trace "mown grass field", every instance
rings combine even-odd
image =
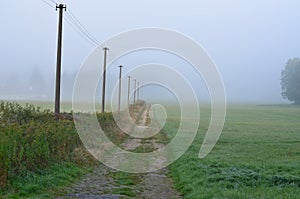
[[[185,198],[300,198],[300,107],[292,106],[252,106],[240,105],[228,107],[227,117],[223,132],[217,144],[211,153],[203,159],[198,158],[199,150],[209,122],[210,115],[208,108],[201,108],[201,119],[202,118],[198,134],[192,145],[186,153],[178,160],[170,166],[171,170],[171,175],[174,180],[176,188],[179,189]],[[175,132],[172,128],[172,123],[168,123],[168,132],[171,134]],[[177,123],[175,116],[173,119],[173,126]]]

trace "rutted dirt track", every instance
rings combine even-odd
[[[80,181],[65,190],[67,194],[57,198],[64,199],[76,198],[85,199],[106,199],[129,198],[165,199],[174,198],[181,198],[179,193],[173,188],[173,182],[168,176],[168,169],[165,168],[155,172],[140,174],[124,174],[125,176],[117,178],[114,176],[120,175],[118,171],[109,168],[104,165],[100,165],[91,173],[87,175]],[[125,141],[122,145],[123,149],[131,151],[143,147],[156,149],[164,145],[154,137],[145,141],[141,139],[136,138]],[[140,109],[140,117],[136,119],[136,123],[146,125],[147,117],[149,117],[149,113],[150,106],[147,106]],[[125,182],[120,183],[120,179]]]

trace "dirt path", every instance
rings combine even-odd
[[[179,193],[173,188],[173,182],[168,176],[168,169],[165,168],[155,172],[140,174],[130,174],[117,171],[109,168],[103,165],[100,165],[91,173],[85,176],[82,180],[65,190],[67,194],[57,198],[64,199],[74,198],[87,199],[108,199],[127,198],[166,199],[172,199],[181,198]],[[129,151],[137,150],[140,147],[156,149],[161,147],[164,145],[156,138],[154,137],[150,139],[144,140],[136,138],[127,140],[121,144],[122,148]],[[147,118],[149,114],[150,105],[142,108],[143,113],[140,113],[141,117],[137,119],[136,123],[140,125],[146,125]]]

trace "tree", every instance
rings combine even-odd
[[[288,100],[293,102],[296,104],[300,104],[300,59],[298,58],[294,58],[288,60],[285,66],[285,68],[281,73],[281,83],[282,93],[283,98],[288,99]]]

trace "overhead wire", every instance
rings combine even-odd
[[[81,34],[82,35],[91,42],[95,44],[95,45],[99,45],[99,42],[95,40],[87,30],[81,25],[79,25],[79,23],[74,20],[70,15],[66,13],[65,18],[65,19],[69,20],[69,22],[73,25],[72,27],[76,29],[78,33],[78,30]]]
[[[54,6],[49,3],[49,2],[45,0],[41,0],[41,1],[51,7],[52,8],[56,8]]]
[[[67,22],[79,35],[89,43],[94,46],[98,46],[100,44],[98,40],[86,29],[74,14],[70,9],[69,7],[68,9],[65,15],[64,15]],[[58,3],[62,3],[61,0],[56,0],[58,1],[52,0],[40,0],[42,1],[49,6],[53,8],[55,8]],[[55,4],[55,6],[53,5],[51,4]]]
[[[90,33],[82,24],[78,19],[77,17],[76,19],[76,17],[70,9],[67,9],[70,11],[68,13],[71,17],[72,18],[76,21],[83,30],[88,34],[91,39],[97,43],[99,43],[99,41],[91,34]]]
[[[77,27],[73,24],[69,18],[65,18],[67,23],[76,31],[79,35],[89,43],[94,46],[96,46],[94,47],[98,46],[98,44],[93,42],[94,41],[89,40],[84,33],[79,30],[78,27]]]
[[[57,5],[57,2],[53,0],[50,0],[51,2]]]

